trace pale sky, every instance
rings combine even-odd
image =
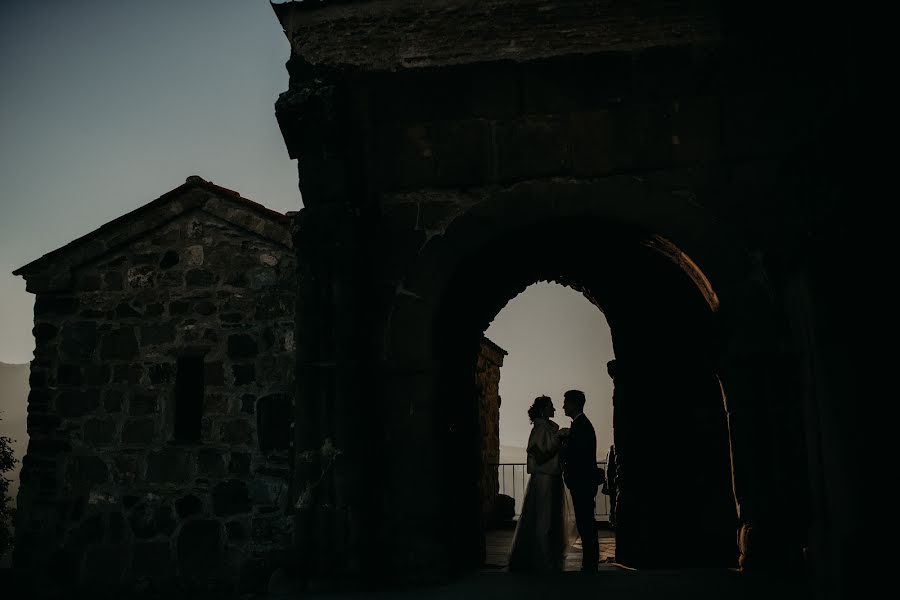
[[[32,359],[32,295],[26,293],[23,279],[11,276],[13,270],[182,184],[193,173],[283,213],[301,209],[295,162],[289,159],[273,111],[277,95],[287,89],[289,45],[267,0],[42,0],[38,2],[0,0],[0,363],[26,363]],[[612,356],[608,327],[602,313],[575,292],[555,285],[539,284],[510,302],[486,333],[509,352],[501,377],[501,443],[523,447],[530,427],[525,411],[536,394],[549,394],[557,407],[557,423],[569,426],[560,406],[563,391],[577,386],[588,394],[587,412],[598,430],[598,451],[602,458],[611,438],[611,386],[604,365]]]

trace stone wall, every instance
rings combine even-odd
[[[499,424],[501,399],[499,393],[500,370],[507,352],[485,337],[480,347],[476,367],[476,381],[479,392],[479,418],[482,437],[481,449],[483,470],[481,476],[482,504],[482,513],[487,516],[492,512],[499,487],[498,470],[496,466],[500,461],[499,445],[500,447]]]
[[[44,581],[62,585],[153,581],[155,586],[177,578],[204,586],[215,580],[218,587],[265,585],[267,559],[290,544],[291,520],[287,519],[292,392],[294,381],[294,293],[296,261],[286,233],[287,246],[237,226],[233,222],[257,221],[269,228],[287,230],[287,224],[258,218],[260,212],[228,205],[229,221],[200,210],[188,211],[168,223],[71,271],[71,283],[65,290],[38,292],[35,305],[35,357],[31,366],[28,427],[30,442],[21,477],[16,563],[52,575]],[[174,441],[177,359],[185,356],[202,357],[203,405],[198,442]]]

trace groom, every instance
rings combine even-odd
[[[599,559],[599,549],[596,522],[594,518],[595,498],[598,487],[598,471],[596,461],[596,436],[594,428],[583,411],[586,399],[584,393],[579,390],[570,390],[564,393],[563,409],[565,415],[573,419],[569,433],[564,439],[561,451],[564,480],[571,493],[577,529],[582,542],[583,555],[581,571],[597,571]]]

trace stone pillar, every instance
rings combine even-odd
[[[499,491],[499,478],[497,465],[500,459],[499,448],[500,444],[499,433],[500,403],[499,388],[500,372],[503,362],[503,358],[507,353],[489,339],[483,338],[480,349],[476,369],[476,380],[479,391],[479,411],[482,440],[481,446],[482,462],[481,488],[482,496],[482,514],[488,518],[493,511],[495,501]]]

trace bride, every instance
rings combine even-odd
[[[526,490],[521,513],[514,535],[510,554],[509,567],[510,571],[562,571],[568,545],[567,502],[559,457],[560,441],[560,427],[550,419],[555,413],[551,398],[539,395],[527,412],[533,424],[527,447],[527,471],[530,475]]]

